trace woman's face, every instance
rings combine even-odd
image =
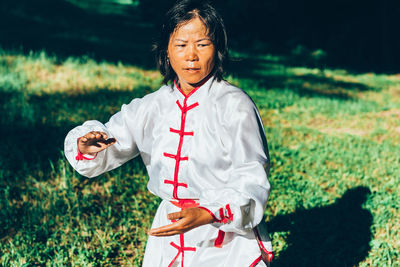
[[[179,80],[181,89],[186,93],[188,93],[212,71],[214,64],[215,49],[213,44],[207,33],[207,29],[203,22],[197,17],[176,28],[170,37],[168,48],[168,55],[171,66],[177,75]]]

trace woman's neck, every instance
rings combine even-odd
[[[180,87],[183,92],[185,95],[189,95],[196,87],[190,86],[186,88],[182,87]]]
[[[186,83],[181,83],[178,78],[177,84],[181,90],[185,95],[189,95],[191,92],[197,88],[198,88],[208,81],[212,75],[211,73],[208,75],[199,82],[194,84]]]

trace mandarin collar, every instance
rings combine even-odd
[[[179,101],[182,101],[182,104],[185,98],[189,105],[189,103],[191,103],[196,102],[201,100],[206,97],[211,89],[212,84],[215,78],[216,77],[212,75],[202,84],[194,89],[187,95],[185,95],[181,89],[177,87],[177,83],[178,82],[174,81],[173,86],[173,90]]]

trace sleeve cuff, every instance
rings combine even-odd
[[[197,207],[207,211],[213,218],[215,223],[219,223],[224,224],[232,222],[234,214],[232,214],[231,209],[229,204],[225,205],[227,206],[222,207],[218,207],[210,205],[205,205]]]
[[[75,158],[77,161],[82,160],[92,160],[96,158],[97,157],[97,153],[93,156],[94,155],[82,154],[79,150],[79,141],[81,137],[77,138],[77,154]]]

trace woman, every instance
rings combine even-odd
[[[268,151],[263,128],[256,108],[250,98],[241,90],[222,80],[223,62],[227,55],[227,40],[223,22],[212,6],[202,1],[185,0],[177,3],[167,14],[156,49],[159,68],[166,84],[157,91],[123,106],[105,125],[97,121],[88,121],[69,132],[65,142],[65,154],[72,166],[82,175],[93,177],[117,167],[140,154],[149,174],[148,190],[163,199],[157,211],[148,239],[143,266],[265,266],[266,259],[272,257],[270,241],[265,233],[257,226],[262,220],[269,191],[269,184],[264,166],[268,161]]]

